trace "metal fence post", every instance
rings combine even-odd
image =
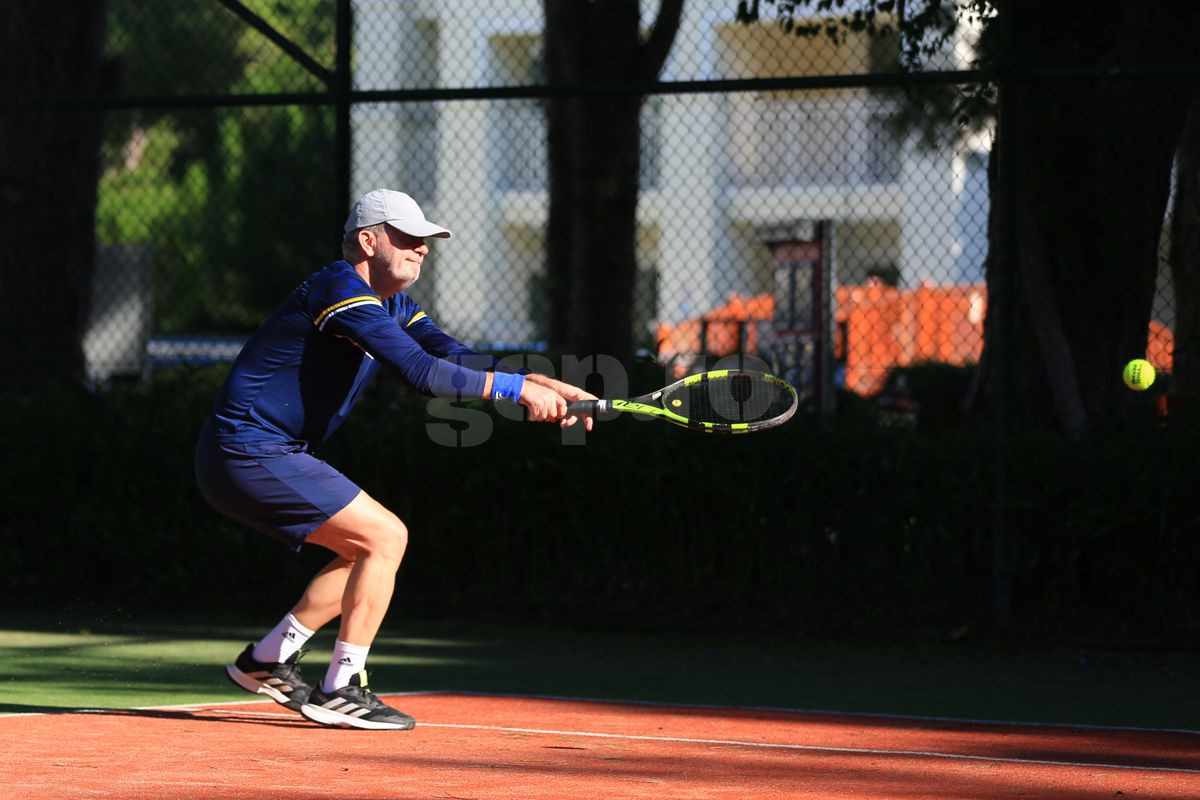
[[[336,44],[335,67],[331,89],[335,119],[333,187],[332,222],[339,247],[342,237],[342,228],[350,197],[351,187],[351,105],[352,75],[351,68],[352,20],[351,0],[337,0],[336,15]]]
[[[1011,75],[1013,36],[1013,3],[1008,3],[999,13],[1001,44],[997,61],[997,140],[994,156],[997,160],[993,198],[995,219],[993,266],[997,272],[992,299],[996,315],[992,397],[993,401],[995,457],[994,508],[992,535],[992,619],[998,630],[1006,630],[1011,624],[1013,597],[1013,560],[1015,547],[1010,515],[1009,446],[1012,413],[1016,271],[1014,240],[1014,189],[1013,185],[1016,126],[1013,119],[1015,83]]]

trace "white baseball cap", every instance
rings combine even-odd
[[[410,236],[450,238],[451,231],[427,220],[417,203],[407,194],[387,189],[377,189],[366,194],[355,203],[351,210],[344,228],[346,233],[362,228],[385,222]]]

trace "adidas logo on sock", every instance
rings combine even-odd
[[[344,656],[338,660],[338,663],[344,665],[351,665],[354,661],[348,656]]]
[[[295,632],[291,631],[286,631],[282,634],[286,639],[294,641],[295,639]]]

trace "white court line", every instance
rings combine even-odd
[[[168,706],[149,706],[125,708],[76,708],[38,712],[28,712],[0,714],[0,722],[13,718],[45,716],[57,716],[75,714],[101,715],[116,714],[132,711],[195,711],[201,713],[209,712],[214,713],[226,710],[226,706],[231,706],[269,702],[269,698],[257,701],[234,701],[227,703],[184,704]],[[259,712],[237,710],[237,714],[251,716],[299,718],[298,713]]]
[[[460,695],[469,697],[502,698],[578,702],[585,703],[722,711],[745,711],[801,715],[957,724],[974,726],[1064,729],[1075,731],[1154,733],[1195,736],[1200,736],[1200,730],[1193,729],[1141,726],[1127,726],[1064,722],[1045,722],[893,713],[793,707],[704,704],[631,699],[597,698],[593,697],[474,691],[468,690],[440,689],[382,693],[380,697],[402,697],[448,695]],[[265,695],[255,699],[132,707],[132,710],[185,710],[256,704],[271,701]],[[93,709],[74,708],[36,712],[0,713],[0,721],[9,718],[77,713],[104,713],[115,709]]]
[[[445,694],[456,694],[469,696],[561,701],[704,710],[747,711],[787,714],[945,723],[968,725],[1064,729],[1083,731],[1125,732],[1200,735],[1200,730],[1192,729],[1140,726],[1126,726],[1063,722],[1046,722],[943,716],[776,706],[744,706],[713,704],[699,704],[645,700],[578,697],[572,696],[449,690],[432,690],[427,692],[387,693],[393,696]]]
[[[1102,762],[1084,762],[946,753],[930,751],[895,750],[758,742],[750,741],[657,736],[571,731],[460,724],[418,722],[416,727],[430,727],[554,735],[639,741],[713,745],[865,755],[915,757],[1036,765],[1200,774],[1200,770],[1176,767],[1111,764]]]
[[[257,699],[203,702],[180,704],[143,706],[123,708],[69,708],[30,712],[0,713],[0,722],[12,718],[64,715],[69,714],[103,714],[126,711],[216,710],[230,706],[251,705],[274,702],[265,695]],[[388,692],[386,696],[397,697],[439,695],[444,694],[459,694],[459,692],[434,690],[430,691]],[[269,712],[241,712],[249,714],[265,714]],[[281,714],[280,716],[295,716],[298,714]]]
[[[219,714],[223,712],[231,712],[241,716],[263,717],[270,718],[284,718],[298,720],[305,719],[297,712],[266,712],[250,711],[227,709],[223,707],[213,707],[211,708],[179,709],[137,709],[141,710],[187,710],[194,711],[201,714],[206,713],[215,714]]]
[[[611,739],[615,740],[714,745],[751,748],[882,756],[913,757],[1014,764],[1192,774],[1200,775],[1200,769],[1161,766],[1114,764],[1102,762],[1087,762],[946,753],[932,751],[894,750],[699,738],[657,736],[464,724],[419,722],[416,727],[457,729]],[[230,706],[251,705],[270,701],[266,699],[139,707],[131,709],[148,711],[191,710],[203,713],[218,713]],[[586,700],[583,698],[551,698],[523,695],[496,695],[474,692],[429,691],[423,692],[389,693],[384,697],[449,694],[458,694],[536,699]],[[113,709],[78,709],[72,710],[1,715],[0,720],[12,717],[37,716],[72,713],[106,714]],[[300,719],[297,713],[244,711],[236,711],[242,715],[275,718]],[[918,720],[943,719],[926,717],[906,717],[895,715],[848,714],[836,712],[792,712],[797,713],[820,713],[842,716],[884,716],[889,718]],[[704,707],[654,703],[646,701],[631,704],[700,708]],[[599,703],[617,703],[622,701],[587,700]],[[1139,729],[1106,728],[1105,730],[1145,730]],[[954,719],[948,721],[969,722],[974,721]]]
[[[1047,722],[894,713],[811,708],[768,706],[746,706],[572,696],[475,691],[469,690],[440,689],[380,693],[380,697],[402,697],[452,695],[472,697],[560,701],[596,704],[644,706],[648,707],[722,711],[744,711],[801,715],[957,724],[974,726],[1063,729],[1075,731],[1124,732],[1200,736],[1200,730],[1181,728],[1109,725],[1065,722]],[[272,702],[265,694],[257,699],[201,702],[197,703],[133,707],[129,710],[172,710],[205,709]],[[10,718],[77,713],[105,713],[115,709],[70,708],[35,712],[0,713],[0,721]]]

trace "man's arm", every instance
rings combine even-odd
[[[439,357],[451,359],[477,369],[484,369],[495,371],[499,365],[499,360],[490,355],[479,353],[456,339],[438,327],[423,311],[419,311],[403,328],[427,352]],[[502,369],[507,372],[512,370]]]
[[[576,416],[565,417],[566,403],[586,399],[596,399],[593,395],[573,386],[526,369],[512,370],[493,356],[479,353],[443,331],[418,306],[418,310],[403,328],[426,352],[468,367],[485,370],[485,382],[482,395],[485,400],[492,397],[495,371],[509,372],[514,371],[526,379],[518,402],[530,408],[530,418],[535,420],[560,419],[564,427],[575,424],[580,419]],[[586,417],[586,428],[592,430],[592,417]]]

